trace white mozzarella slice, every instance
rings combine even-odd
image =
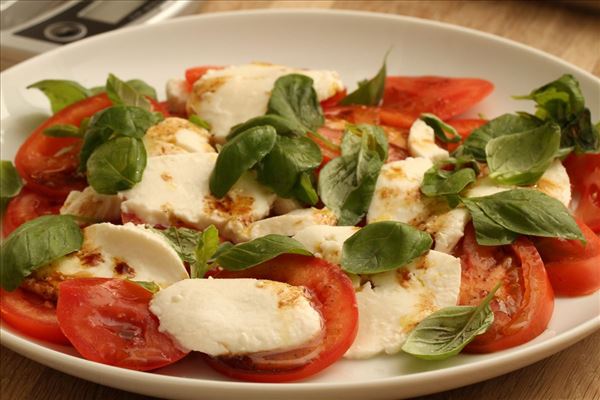
[[[206,153],[214,153],[215,149],[211,146],[209,142],[211,135],[207,130],[199,127],[185,119],[174,117],[169,117],[148,129],[143,139],[146,148],[149,156],[154,156],[183,153],[191,153],[195,152]]]
[[[434,250],[450,254],[464,234],[465,228],[470,219],[470,214],[466,208],[456,208],[447,212],[439,214],[432,215],[423,226],[424,230],[433,235],[435,242]]]
[[[359,359],[368,358],[382,353],[393,354],[399,352],[411,330],[423,319],[433,312],[445,307],[456,305],[460,289],[461,273],[460,260],[453,256],[432,250],[426,255],[406,266],[396,270],[369,276],[370,280],[358,289],[356,295],[359,312],[358,334],[354,342],[345,355],[346,358]]]
[[[566,170],[562,163],[559,159],[556,159],[540,178],[535,186],[536,189],[562,202],[567,208],[571,200],[571,189],[570,180]]]
[[[187,81],[183,79],[171,79],[167,81],[166,88],[166,93],[169,110],[177,114],[184,115],[186,112],[186,106],[189,95],[188,87]]]
[[[161,235],[142,226],[130,223],[123,225],[115,225],[107,223],[93,224],[83,229],[84,240],[81,249],[77,252],[62,258],[35,272],[38,277],[50,276],[58,274],[64,277],[107,277],[127,278],[132,280],[154,282],[164,288],[176,282],[189,277],[183,262],[175,251]]]
[[[323,259],[333,264],[340,264],[343,244],[346,240],[361,228],[350,226],[341,226],[316,225],[305,228],[292,237],[303,244],[307,250],[311,251],[315,256]]]
[[[302,209],[303,205],[299,201],[294,199],[288,198],[277,197],[274,202],[272,206],[272,210],[275,215],[281,215],[289,213],[296,210]]]
[[[433,129],[423,121],[421,119],[417,119],[410,128],[408,139],[408,148],[412,157],[424,157],[434,162],[443,160],[449,157],[448,151],[438,146],[435,142],[435,134]]]
[[[311,301],[304,288],[273,281],[249,279],[188,279],[177,283],[157,293],[151,302],[150,309],[160,320],[160,330],[171,335],[182,348],[205,353],[212,356],[239,355],[297,348],[316,340],[322,333],[322,323],[320,313],[311,305]]]
[[[482,197],[492,195],[501,192],[509,190],[515,188],[512,186],[502,186],[495,183],[488,175],[484,177],[480,178],[475,182],[462,194],[466,197]]]
[[[100,222],[119,222],[121,219],[121,199],[116,195],[105,195],[97,193],[92,187],[88,187],[81,191],[71,191],[60,210],[60,213],[64,215],[66,214],[87,218]]]
[[[181,225],[203,229],[213,224],[226,235],[268,215],[270,208],[275,196],[257,182],[251,173],[244,174],[223,199],[218,199],[211,195],[209,187],[209,178],[217,158],[217,153],[187,153],[149,158],[142,181],[131,189],[120,193],[123,200],[121,208],[124,214],[132,214],[147,224],[164,226]]]
[[[268,103],[275,81],[281,76],[293,73],[302,74],[311,77],[314,81],[314,87],[319,100],[327,99],[344,88],[338,74],[334,71],[296,69],[277,65],[256,63],[246,65],[234,66],[218,70],[210,70],[195,83],[187,104],[187,110],[189,114],[197,114],[211,124],[213,133],[217,142],[223,142],[233,126],[266,113]]]

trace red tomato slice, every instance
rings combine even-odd
[[[17,196],[10,201],[5,211],[2,222],[2,231],[4,238],[8,235],[22,224],[28,221],[43,215],[54,214],[58,214],[62,205],[62,201],[33,192],[25,187]]]
[[[421,113],[433,113],[443,120],[449,119],[463,113],[476,104],[492,92],[494,87],[492,83],[486,80],[471,78],[453,78],[432,76],[410,77],[393,76],[387,78],[384,93],[381,116],[382,123],[407,129]]]
[[[462,277],[459,304],[464,305],[477,305],[497,283],[502,282],[491,305],[494,315],[494,322],[487,332],[477,337],[465,349],[469,352],[484,353],[502,350],[525,343],[541,334],[546,328],[551,317],[554,305],[554,297],[552,287],[548,279],[541,257],[529,239],[520,236],[511,246],[482,246],[477,244],[473,228],[471,224],[466,230],[462,245],[458,251],[461,259]]]
[[[185,71],[185,76],[187,84],[188,91],[191,91],[194,83],[204,75],[208,70],[215,69],[223,69],[223,66],[213,66],[207,65],[209,66],[200,66],[189,68]]]
[[[340,101],[347,96],[347,92],[344,88],[344,90],[339,91],[332,96],[320,102],[321,106],[324,110],[328,108],[337,106]]]
[[[3,320],[8,323],[19,331],[29,336],[39,339],[59,344],[69,344],[68,340],[60,329],[56,315],[56,308],[55,304],[31,292],[18,288],[11,292],[6,291],[0,288],[0,314]]]
[[[482,119],[454,119],[445,122],[447,123],[456,129],[463,142],[472,132],[472,131],[487,123],[489,121]],[[461,143],[446,143],[445,145],[447,150],[451,152],[455,150]]]
[[[579,218],[595,232],[600,234],[600,154],[585,154],[581,155],[571,154],[565,161],[565,166],[569,175],[576,200],[577,208],[574,214]]]
[[[281,382],[303,379],[321,371],[342,357],[354,341],[357,331],[358,314],[355,295],[351,282],[339,267],[316,258],[296,255],[284,255],[255,267],[239,272],[220,271],[215,274],[216,278],[249,278],[266,279],[283,282],[293,285],[306,287],[320,304],[320,309],[324,322],[324,337],[320,345],[320,351],[316,357],[306,364],[299,366],[296,358],[305,356],[303,349],[297,353],[293,351],[273,356],[278,362],[278,368],[267,363],[259,365],[246,358],[209,358],[209,364],[219,372],[236,379],[259,382]],[[286,362],[294,367],[290,368],[285,366]]]
[[[567,240],[555,238],[537,238],[535,244],[545,264],[549,279],[556,294],[564,296],[579,296],[592,293],[600,289],[600,238],[580,219],[576,220],[587,242],[584,246],[579,240]]]
[[[79,278],[64,281],[59,286],[59,294],[57,306],[57,315],[61,330],[81,355],[90,360],[119,367],[143,371],[159,368],[173,363],[184,357],[187,353],[179,349],[168,336],[158,331],[159,322],[148,307],[153,294],[139,285],[129,281],[118,279],[92,278]]]
[[[82,141],[77,138],[57,138],[46,136],[42,133],[48,127],[58,124],[72,124],[78,126],[84,118],[90,117],[97,112],[112,105],[106,94],[102,93],[88,98],[71,105],[61,110],[38,126],[18,150],[15,160],[15,166],[21,176],[32,190],[52,197],[65,198],[71,190],[80,190],[86,186],[85,178],[77,173],[79,158],[79,151]]]

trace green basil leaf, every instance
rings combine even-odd
[[[191,264],[191,278],[202,278],[210,268],[209,262],[219,248],[220,244],[219,234],[217,229],[214,225],[210,225],[199,235],[199,239],[195,251],[195,263]]]
[[[82,137],[84,133],[80,128],[74,125],[70,124],[57,124],[51,126],[43,131],[43,135],[51,137]]]
[[[83,242],[83,237],[79,226],[75,220],[69,216],[59,215],[50,215],[39,217],[25,223],[12,232],[2,244],[0,254],[0,285],[9,292],[15,289],[21,284],[22,280],[35,270],[63,256],[79,250]]]
[[[142,95],[157,100],[157,95],[156,90],[151,86],[142,80],[138,79],[126,80],[126,84]]]
[[[462,201],[471,212],[475,229],[478,234],[480,229],[489,230],[491,225],[496,232],[485,232],[486,242],[480,242],[477,236],[478,243],[486,245],[507,244],[507,235],[502,235],[494,241],[493,235],[501,232],[500,226],[506,231],[517,234],[546,237],[555,237],[567,239],[577,239],[585,243],[583,234],[565,206],[559,201],[536,190],[530,189],[513,189],[488,196],[471,198],[463,198]],[[482,214],[486,217],[481,220]]]
[[[300,242],[286,236],[271,234],[247,242],[230,247],[225,250],[216,258],[216,262],[222,267],[227,270],[237,271],[246,269],[257,265],[272,259],[282,254],[289,254],[312,255]]]
[[[313,179],[310,178],[315,174],[310,174],[306,171],[301,173],[298,180],[296,184],[292,190],[292,197],[296,199],[305,204],[312,205],[310,206],[317,204],[319,198],[314,186]]]
[[[135,281],[128,279],[131,282],[139,285],[153,294],[157,293],[160,289],[160,286],[154,282],[142,281]]]
[[[266,114],[266,115],[255,117],[243,123],[233,126],[227,137],[228,141],[232,139],[241,133],[253,127],[269,125],[275,129],[278,135],[289,135],[293,134],[300,135],[305,135],[305,129],[299,129],[297,124],[281,116],[273,114]]]
[[[597,125],[593,125],[591,121],[591,115],[590,110],[586,108],[570,121],[566,123],[562,128],[561,147],[566,148],[574,148],[577,153],[596,153],[600,152],[600,131]]]
[[[27,89],[34,88],[42,91],[50,101],[52,112],[55,113],[68,106],[84,99],[92,95],[91,91],[82,86],[77,82],[69,80],[42,80],[28,86]]]
[[[457,195],[471,183],[476,181],[477,173],[471,168],[466,168],[453,171],[447,171],[437,166],[432,166],[425,174],[421,188],[421,192],[428,197],[447,196]],[[452,201],[453,206],[459,205],[454,201]]]
[[[2,160],[0,164],[0,214],[3,214],[4,210],[11,198],[12,198],[18,195],[23,187],[23,183],[16,169],[11,161]]]
[[[376,75],[369,80],[364,80],[358,83],[358,88],[349,94],[343,99],[340,102],[341,105],[350,105],[354,104],[371,106],[375,106],[379,105],[383,97],[385,87],[386,75],[386,64],[387,54],[382,66]]]
[[[537,112],[538,116],[544,119],[550,118],[559,123],[564,120],[583,111],[585,106],[585,101],[577,80],[571,74],[565,74],[558,79],[532,91],[529,95],[521,96],[514,96],[518,99],[528,99],[536,102]]]
[[[463,199],[462,200],[469,211],[471,215],[476,234],[476,240],[480,245],[495,246],[509,244],[513,242],[518,236],[518,234],[497,223],[492,219],[486,215],[476,202],[470,202]]]
[[[441,120],[434,114],[425,113],[420,115],[420,119],[433,129],[436,137],[443,143],[455,143],[460,141],[461,137],[458,133],[455,128],[447,124]]]
[[[143,94],[139,92],[127,83],[121,80],[112,74],[109,74],[106,84],[106,92],[111,101],[116,105],[121,105],[138,107],[147,111],[152,111],[152,106],[150,102]]]
[[[212,128],[209,122],[203,119],[197,115],[194,114],[189,116],[188,120],[195,125],[199,127],[208,130],[209,132]]]
[[[275,144],[271,150],[258,164],[258,180],[262,183],[270,188],[277,194],[282,197],[291,197],[294,188],[302,172],[313,170],[321,164],[322,156],[319,146],[313,141],[306,137],[295,137],[277,136]]]
[[[238,135],[230,141],[225,144],[219,153],[215,167],[211,174],[209,184],[211,192],[218,198],[222,198],[244,173],[265,157],[273,148],[277,138],[277,134],[274,128],[270,126],[256,126]]]
[[[553,161],[560,147],[561,133],[560,126],[551,122],[528,131],[501,136],[491,139],[486,146],[486,156],[491,178],[498,183],[505,185],[532,185],[536,183]]]
[[[531,130],[543,124],[543,122],[537,119],[522,115],[504,114],[490,121],[484,125],[474,130],[464,142],[463,146],[461,146],[462,153],[468,155],[472,155],[477,161],[486,162],[486,156],[485,149],[487,144],[491,139],[502,136]]]
[[[129,189],[141,181],[147,160],[147,155],[143,143],[140,139],[129,137],[117,137],[99,146],[92,154],[87,161],[88,181],[95,191],[101,194],[116,194],[117,192]]]
[[[324,121],[322,110],[315,91],[312,78],[299,74],[290,74],[280,77],[275,83],[269,101],[267,114],[274,114],[285,118],[296,133],[300,132],[304,133],[314,131],[318,128],[323,125]]]
[[[408,264],[429,250],[433,242],[430,235],[411,226],[400,222],[390,221],[383,221],[370,224],[362,228],[345,241],[343,245],[341,263],[342,269],[348,272],[356,274],[371,274],[393,270]]]
[[[421,359],[430,360],[443,360],[456,355],[478,335],[485,333],[494,321],[494,314],[490,307],[490,303],[499,287],[499,283],[481,302],[478,306],[453,306],[444,308],[433,313],[420,322],[417,326],[409,335],[402,348],[403,351]]]
[[[169,244],[176,252],[182,261],[193,265],[196,261],[196,256],[195,254],[199,239],[199,232],[193,229],[185,228],[170,227],[166,229],[159,229],[151,228],[152,231],[159,234],[165,238]]]

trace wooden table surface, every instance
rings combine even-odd
[[[408,1],[206,1],[198,4],[198,12],[203,13],[244,9],[267,8],[313,7],[372,11],[411,16],[442,21],[473,28],[509,38],[553,54],[600,77],[600,15],[599,2],[581,2],[577,5],[553,2],[521,2]],[[491,380],[454,390],[420,398],[424,400],[457,399],[600,399],[600,332],[596,332],[575,345],[551,357],[530,366]],[[0,399],[5,400],[25,400],[136,399],[153,399],[81,380],[40,365],[2,347],[0,358]]]

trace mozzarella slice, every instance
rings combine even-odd
[[[149,225],[174,226],[184,225],[198,229],[204,229],[213,223],[225,235],[232,234],[233,230],[241,229],[251,223],[268,215],[270,207],[276,196],[259,184],[251,173],[244,174],[223,199],[218,199],[211,195],[209,187],[209,178],[217,158],[217,153],[186,153],[149,158],[142,181],[131,189],[120,193],[123,200],[121,207],[123,213],[134,215]]]
[[[447,212],[439,214],[435,214],[430,217],[422,227],[424,230],[432,235],[435,241],[434,250],[441,252],[450,254],[459,241],[464,235],[465,228],[467,224],[471,219],[470,214],[466,208],[456,208]]]
[[[438,146],[435,142],[435,134],[433,129],[423,121],[421,119],[417,119],[410,128],[408,139],[408,148],[412,157],[424,157],[434,162],[443,160],[449,157],[448,151]]]
[[[562,202],[567,208],[571,200],[571,189],[570,180],[566,170],[562,163],[559,159],[556,159],[540,178],[535,186],[536,189]]]
[[[464,197],[482,197],[492,195],[501,192],[516,188],[513,186],[504,186],[496,184],[489,176],[485,176],[480,178],[469,187],[464,193]]]
[[[393,354],[399,352],[409,333],[419,322],[433,312],[445,307],[456,305],[460,289],[461,273],[460,260],[453,256],[432,250],[426,255],[406,266],[396,270],[369,276],[369,281],[358,289],[356,295],[359,312],[359,325],[357,337],[345,356],[347,358],[359,359],[371,357],[381,353]]]
[[[169,110],[176,114],[183,115],[186,113],[186,107],[187,101],[189,97],[188,85],[186,80],[182,79],[171,79],[167,81],[166,88],[166,93]]]
[[[303,208],[303,205],[298,201],[294,199],[288,198],[277,197],[274,202],[272,206],[272,210],[275,215],[281,215],[289,213],[293,211],[299,210]]]
[[[333,264],[340,264],[343,244],[346,240],[361,228],[350,226],[339,226],[316,225],[305,228],[292,237],[303,244],[307,250],[311,251],[315,256],[323,259]]]
[[[92,187],[88,187],[81,191],[71,191],[60,210],[60,213],[64,215],[72,215],[91,219],[100,222],[119,222],[121,219],[121,199],[116,195],[105,195],[97,193]]]
[[[336,71],[296,69],[278,65],[256,63],[246,65],[234,66],[218,70],[210,70],[195,83],[187,104],[187,110],[189,114],[197,114],[211,124],[213,133],[217,142],[223,142],[233,126],[266,113],[268,103],[274,83],[279,77],[294,73],[301,74],[311,77],[314,81],[313,85],[319,100],[327,99],[343,89],[343,85]]]
[[[81,249],[77,252],[62,258],[37,271],[36,276],[40,279],[51,276],[74,277],[84,277],[127,278],[133,280],[154,282],[161,287],[166,287],[176,282],[189,277],[183,262],[175,251],[161,235],[142,226],[129,223],[122,225],[115,225],[107,223],[93,224],[83,229],[84,240]]]
[[[177,283],[157,293],[151,302],[150,309],[160,321],[160,331],[170,334],[182,348],[202,352],[212,356],[237,355],[297,348],[316,340],[322,333],[322,325],[320,313],[311,305],[311,299],[303,288],[273,281],[249,279],[188,279]]]
[[[200,152],[201,153],[214,153],[215,149],[209,144],[210,136],[208,131],[199,127],[185,119],[174,117],[169,117],[148,129],[143,139],[146,148],[149,156],[155,156],[171,154]]]

